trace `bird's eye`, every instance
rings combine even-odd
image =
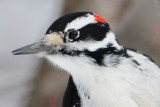
[[[78,33],[77,31],[71,31],[68,36],[69,36],[70,39],[75,39],[77,37]]]
[[[68,41],[72,41],[78,38],[79,36],[79,31],[77,30],[69,30],[67,34],[67,37]]]

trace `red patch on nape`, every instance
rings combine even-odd
[[[97,22],[107,23],[106,22],[106,21],[100,16],[96,14],[94,14],[95,19],[93,19]]]

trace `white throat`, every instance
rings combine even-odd
[[[112,71],[112,66],[111,68],[109,67],[107,68],[103,66],[99,66],[99,65],[94,63],[93,59],[89,57],[81,55],[79,56],[60,55],[51,55],[46,57],[48,58],[50,62],[65,70],[71,74],[75,83],[81,98],[82,99],[83,99],[82,103],[83,107],[104,107],[101,105],[105,105],[107,104],[106,100],[107,98],[107,101],[110,101],[110,96],[106,95],[107,94],[111,94],[107,86],[106,76],[107,78],[109,74],[105,71]],[[102,41],[98,41],[95,43],[88,43],[88,45],[83,45],[83,43],[77,44],[75,42],[74,46],[78,49],[80,50],[85,48],[89,50],[90,51],[94,51],[100,48],[104,48],[106,47],[108,43],[112,43],[113,46],[117,48],[117,50],[120,50],[122,47],[116,42],[114,33],[113,32],[109,32],[106,36],[108,36]],[[109,58],[109,56],[107,57],[105,57],[105,59]],[[109,77],[109,79],[112,79],[112,77]],[[97,104],[94,103],[97,102]],[[104,96],[100,96],[103,95],[104,95]]]
[[[123,76],[119,70],[119,68],[113,67],[107,67],[99,66],[95,64],[90,60],[86,58],[78,57],[71,57],[67,56],[63,57],[59,55],[55,56],[48,56],[47,58],[53,63],[57,65],[63,69],[69,72],[73,78],[73,82],[74,81],[81,99],[82,107],[106,107],[106,105],[111,104],[112,104],[112,107],[118,107],[119,102],[120,103],[124,103],[124,104],[120,104],[124,107],[128,107],[128,105],[124,105],[125,103],[125,100],[121,99],[122,101],[117,100],[117,96],[120,99],[121,96],[124,96],[128,98],[128,100],[130,100],[129,96],[128,96],[126,88],[119,85],[124,81],[120,81]],[[115,102],[115,103],[112,102],[116,101]],[[130,106],[133,107],[135,106]]]

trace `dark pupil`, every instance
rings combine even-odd
[[[77,31],[70,31],[69,34],[69,38],[71,39],[75,39],[76,38],[78,34]]]

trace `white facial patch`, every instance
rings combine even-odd
[[[67,25],[64,31],[66,32],[70,29],[74,29],[77,30],[87,25],[88,24],[92,23],[96,23],[95,19],[94,21],[95,17],[93,15],[89,14],[88,14],[85,16],[76,18],[76,19],[69,23]]]

